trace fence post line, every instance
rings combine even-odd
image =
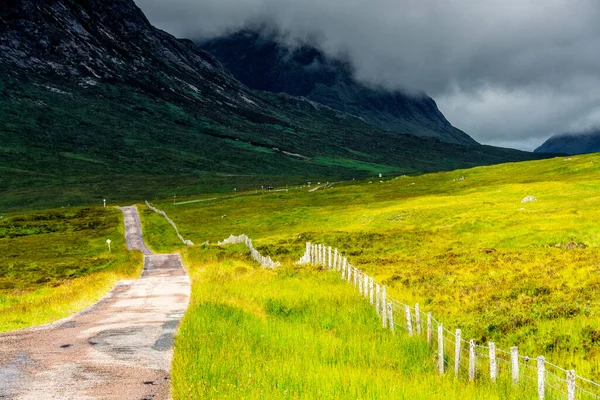
[[[352,281],[353,268],[348,262],[347,267],[348,272],[347,275],[348,279],[348,283],[351,283]]]
[[[376,310],[379,315],[380,313],[380,297],[381,291],[379,283],[377,283],[376,286]]]
[[[334,255],[334,259],[333,269],[337,271],[338,269],[338,256],[339,258],[338,250],[339,249],[335,248]]]
[[[338,262],[338,268],[340,271],[343,267],[343,257],[340,251],[338,254],[339,259]]]
[[[433,335],[432,328],[432,314],[430,311],[427,315],[427,341],[430,346],[432,345],[432,333]]]
[[[382,286],[381,303],[382,324],[385,329],[387,326],[387,306],[386,289],[386,285]]]
[[[455,372],[455,378],[458,378],[459,373],[460,369],[461,346],[462,345],[461,338],[461,329],[456,329],[455,338],[455,366],[454,364]]]
[[[413,336],[413,331],[411,313],[409,305],[405,306],[406,317],[407,329],[409,336]]]
[[[496,382],[497,376],[496,352],[495,342],[489,342],[489,347],[490,369],[490,378],[492,382]]]
[[[357,286],[358,280],[358,269],[356,267],[352,267],[353,269],[353,283],[356,289]]]
[[[576,394],[576,375],[575,370],[570,370],[566,372],[567,388],[567,400],[575,400]]]
[[[545,359],[542,355],[537,358],[538,380],[538,396],[539,400],[545,400]]]
[[[369,283],[370,279],[368,275],[366,274],[364,274],[363,281],[363,294],[365,298],[369,297]]]
[[[326,248],[322,243],[321,245],[321,265],[324,266],[326,265]]]
[[[517,385],[519,380],[519,363],[518,348],[517,346],[513,346],[512,348],[511,346],[511,353],[512,375],[512,380],[514,385]]]
[[[438,370],[439,374],[444,374],[444,347],[443,328],[443,324],[438,324]]]
[[[475,361],[476,351],[475,342],[474,340],[470,340],[469,345],[469,381],[473,382],[475,378]]]
[[[392,303],[388,303],[387,306],[387,313],[388,323],[389,327],[393,334],[394,333],[395,333],[394,319],[393,314],[393,305]]]
[[[346,280],[346,267],[345,258],[344,258],[342,259],[341,260],[341,278],[343,281]]]
[[[416,329],[417,335],[420,336],[422,332],[421,322],[421,318],[419,304],[417,303],[414,308],[415,308],[415,313]]]
[[[328,269],[332,269],[333,268],[332,257],[332,250],[331,246],[329,246],[328,251]]]
[[[370,305],[373,306],[374,304],[374,280],[371,276],[369,279],[369,287]]]

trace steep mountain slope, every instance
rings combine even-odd
[[[187,40],[180,40],[153,27],[131,0],[10,0],[0,3],[0,188],[0,207],[7,209],[101,202],[101,198],[135,200],[167,195],[250,188],[297,181],[371,176],[377,173],[394,174],[432,171],[544,157],[528,153],[483,146],[464,146],[377,130],[360,119],[301,98],[255,91],[246,87],[229,75],[214,58]]]
[[[600,152],[600,130],[576,134],[562,134],[553,136],[536,149],[535,152],[540,153],[553,153],[576,154],[580,154]]]
[[[257,31],[243,30],[226,36],[214,38],[199,45],[216,57],[240,81],[251,88],[276,93],[281,92],[296,96],[302,96],[346,113],[362,117],[367,122],[381,129],[398,133],[437,138],[443,142],[463,144],[477,144],[470,136],[451,125],[439,110],[434,100],[424,94],[410,96],[398,91],[370,88],[356,81],[350,64],[341,60],[329,58],[316,48],[306,45],[292,49],[278,42],[275,33],[261,29]]]

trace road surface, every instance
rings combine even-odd
[[[50,325],[13,332],[0,335],[0,399],[78,399],[144,399],[153,400],[170,398],[170,368],[173,351],[173,339],[179,322],[187,308],[190,294],[190,281],[177,254],[154,255],[146,246],[143,240],[139,216],[135,207],[124,207],[126,237],[128,248],[140,250],[145,256],[144,269],[141,279],[119,282],[109,294],[93,306],[73,316]]]

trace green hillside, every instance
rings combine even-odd
[[[240,190],[272,185],[309,181],[361,178],[378,174],[410,174],[547,156],[484,146],[464,146],[448,144],[433,140],[375,131],[361,121],[303,101],[262,93],[256,95],[265,114],[234,113],[212,106],[213,97],[200,97],[191,90],[183,95],[199,97],[196,101],[156,97],[124,85],[101,84],[83,89],[78,85],[48,83],[0,75],[0,170],[0,209],[11,210],[100,203],[103,198],[114,201],[134,201],[177,194]]]

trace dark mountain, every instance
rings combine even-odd
[[[540,153],[560,153],[573,155],[600,152],[600,130],[593,131],[582,133],[573,133],[561,134],[553,136],[536,149],[535,152]]]
[[[0,5],[0,189],[0,207],[5,210],[70,204],[101,203],[101,199],[137,200],[177,194],[238,190],[297,181],[365,177],[379,173],[392,174],[427,172],[544,157],[530,153],[478,145],[464,146],[380,130],[353,116],[302,98],[252,90],[235,79],[211,56],[188,40],[181,40],[153,27],[131,0],[4,0]]]
[[[419,95],[408,95],[399,91],[391,91],[367,87],[354,79],[351,65],[345,61],[328,57],[315,48],[307,45],[292,48],[277,41],[277,34],[264,28],[255,31],[245,30],[199,43],[201,47],[213,55],[238,79],[250,88],[277,93],[283,92],[295,96],[301,96],[343,112],[361,117],[370,124],[381,129],[397,133],[436,138],[444,142],[463,144],[477,144],[470,136],[450,124],[438,108],[434,100],[423,93]]]

